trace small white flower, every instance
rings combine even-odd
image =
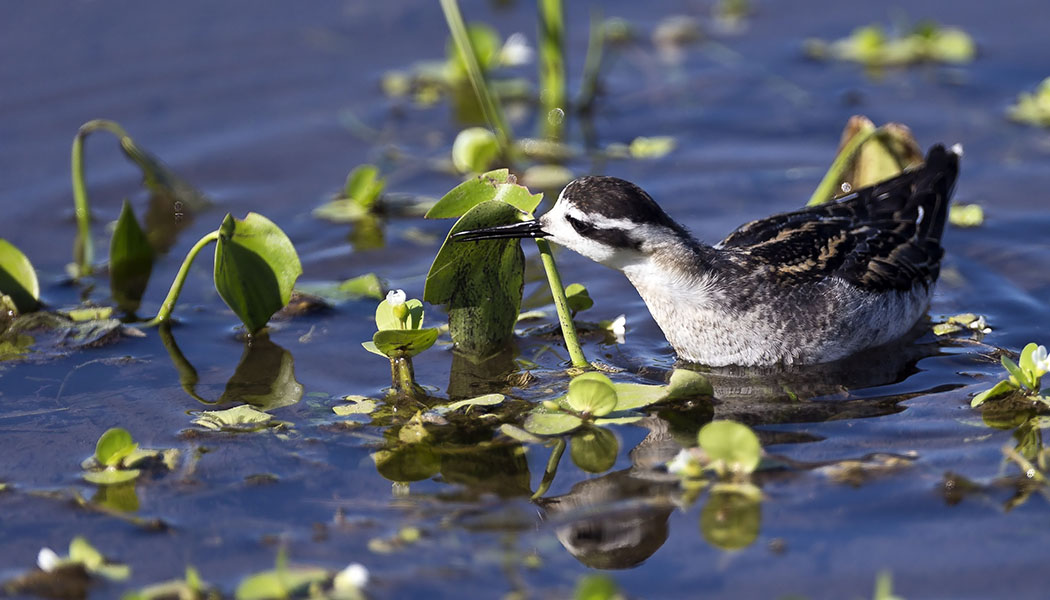
[[[407,298],[406,294],[402,289],[388,291],[386,298],[387,303],[392,307],[405,304]]]
[[[1040,377],[1050,371],[1050,357],[1045,346],[1039,345],[1033,352],[1031,357],[1036,371],[1036,376]]]
[[[534,51],[524,34],[519,32],[510,35],[507,39],[500,51],[500,62],[507,66],[518,66],[530,63],[533,59]]]
[[[972,330],[982,333],[986,334],[991,332],[991,328],[987,326],[985,317],[982,315],[975,320],[970,322],[967,326]]]
[[[58,566],[62,559],[52,550],[49,548],[45,547],[40,549],[37,559],[37,564],[40,569],[46,572],[51,572]]]
[[[693,461],[691,455],[687,449],[682,449],[671,461],[667,463],[667,469],[669,473],[679,475],[685,472],[690,466]]]
[[[609,331],[613,333],[616,338],[617,343],[621,344],[625,343],[625,332],[626,318],[624,314],[621,314],[612,321],[609,326]]]
[[[358,590],[364,588],[368,581],[369,577],[369,573],[366,567],[358,563],[352,563],[334,576],[333,585],[336,590]]]

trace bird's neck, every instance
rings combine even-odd
[[[663,319],[654,313],[660,311],[680,313],[682,308],[700,308],[710,305],[710,298],[722,278],[721,258],[718,250],[692,239],[666,240],[658,246],[647,248],[643,256],[622,268],[625,274],[638,291],[659,322]]]

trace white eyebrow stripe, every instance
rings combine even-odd
[[[918,217],[917,217],[915,222],[917,225],[921,224],[924,218],[924,209],[921,205],[919,206],[918,207]]]

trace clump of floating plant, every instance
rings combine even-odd
[[[1046,78],[1040,84],[1034,93],[1022,92],[1015,103],[1007,111],[1007,115],[1011,120],[1021,123],[1042,127],[1050,127],[1050,78]]]
[[[108,559],[84,538],[79,536],[72,538],[66,555],[60,555],[49,547],[41,548],[36,558],[36,569],[18,577],[0,583],[0,594],[7,596],[38,596],[55,597],[58,591],[62,592],[61,597],[79,598],[88,596],[88,589],[93,583],[93,578],[100,578],[113,581],[124,581],[130,576],[131,570],[129,566]]]
[[[122,598],[122,600],[168,600],[172,599],[187,600],[217,600],[222,597],[219,592],[201,579],[200,575],[194,567],[186,566],[184,579],[176,579],[151,585],[126,594]]]
[[[297,597],[326,598],[333,600],[361,600],[365,599],[364,590],[369,578],[368,570],[358,563],[352,563],[342,570],[334,573],[321,567],[305,566],[293,566],[289,564],[286,550],[282,547],[278,552],[273,569],[248,576],[239,583],[234,594],[235,600],[262,600]]]
[[[314,216],[335,222],[355,222],[366,218],[373,214],[386,184],[385,179],[379,175],[379,168],[373,165],[366,164],[354,168],[347,177],[342,193],[337,197],[313,211]]]
[[[105,131],[117,136],[122,152],[143,172],[143,183],[150,192],[150,208],[146,216],[144,228],[140,226],[129,203],[125,202],[112,237],[110,256],[110,275],[114,298],[122,309],[131,313],[137,308],[150,274],[155,254],[166,252],[174,242],[175,234],[191,222],[194,213],[207,206],[208,202],[196,189],[176,175],[159,160],[136,143],[118,123],[106,120],[92,120],[81,126],[74,138],[71,155],[71,175],[78,232],[74,247],[74,262],[70,269],[73,276],[78,278],[90,275],[94,269],[94,246],[90,230],[91,215],[84,173],[84,143],[88,135],[97,131]]]
[[[296,280],[302,272],[300,261],[293,245],[281,229],[267,218],[256,213],[249,213],[242,221],[227,214],[219,229],[203,236],[188,252],[157,315],[148,324],[157,325],[169,320],[188,273],[189,267],[203,248],[212,242],[216,243],[214,258],[214,283],[219,295],[252,334],[259,332],[274,314],[288,303]]]
[[[1050,407],[1050,389],[1041,389],[1041,379],[1050,369],[1050,359],[1045,346],[1029,343],[1022,349],[1018,363],[1004,355],[1001,359],[1001,363],[1008,373],[1010,377],[997,383],[990,389],[976,395],[971,401],[971,407],[979,407],[986,402],[1018,395],[1041,403]]]
[[[977,334],[983,334],[990,333],[991,329],[988,325],[984,316],[971,313],[964,313],[950,316],[945,321],[935,324],[932,329],[933,333],[939,336],[943,336],[962,331],[971,331]]]
[[[984,223],[984,212],[982,206],[978,204],[954,204],[949,207],[948,221],[953,225],[962,228],[969,228],[978,227]]]
[[[838,152],[829,169],[808,202],[808,206],[823,204],[842,194],[894,177],[907,168],[921,163],[923,159],[922,152],[908,128],[900,123],[890,123],[877,128],[867,116],[855,115],[849,119],[843,131]]]
[[[128,431],[122,428],[111,428],[102,434],[97,442],[94,455],[83,462],[82,466],[85,470],[83,477],[86,481],[100,486],[115,485],[132,481],[138,477],[145,470],[172,471],[178,462],[179,453],[178,449],[153,450],[140,448]]]
[[[391,374],[394,387],[400,393],[414,395],[417,391],[411,358],[434,345],[438,335],[438,328],[423,328],[423,311],[422,302],[417,299],[407,299],[402,289],[388,292],[387,296],[377,307],[375,315],[377,330],[370,342],[363,342],[362,346],[370,352],[388,358],[391,366]]]
[[[959,28],[942,26],[930,21],[920,23],[909,31],[898,33],[887,32],[881,25],[869,25],[855,29],[850,36],[832,42],[816,39],[807,40],[805,44],[806,53],[812,58],[829,59],[857,62],[869,67],[897,66],[928,62],[955,64],[964,64],[972,61],[976,55],[976,45],[970,35]]]

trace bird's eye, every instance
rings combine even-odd
[[[585,235],[595,229],[594,224],[588,223],[567,215],[566,219],[576,232],[581,235]]]

